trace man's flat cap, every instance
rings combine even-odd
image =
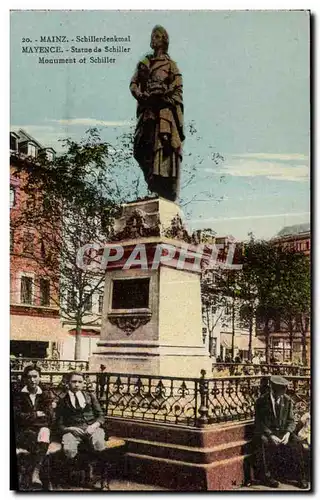
[[[272,375],[270,378],[270,382],[273,384],[287,387],[289,383],[289,381],[283,377],[279,375]]]

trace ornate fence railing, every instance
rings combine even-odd
[[[310,376],[310,367],[291,365],[264,364],[232,363],[213,363],[213,376],[227,376],[227,374],[231,376],[252,375],[267,375],[272,374],[300,376]],[[88,371],[90,362],[81,360],[57,360],[38,358],[18,358],[16,359],[11,359],[10,362],[11,370],[22,371],[28,365],[33,363],[38,365],[42,371],[53,372],[64,372],[76,370],[83,371]]]
[[[256,399],[267,389],[269,376],[255,375],[251,376],[207,377],[203,369],[200,378],[171,377],[128,374],[106,373],[105,384],[101,390],[101,373],[84,372],[85,382],[85,388],[96,393],[100,400],[107,416],[112,417],[187,426],[200,426],[216,423],[247,420],[254,418],[254,408]],[[286,377],[289,381],[288,393],[294,398],[297,418],[308,409],[310,400],[310,377],[290,375]],[[50,389],[57,400],[66,390],[66,380],[69,373],[45,372],[41,375],[42,384],[45,388]],[[11,375],[12,384],[14,391],[21,385],[21,372],[12,370]]]
[[[218,375],[226,376],[226,372],[227,373],[232,376],[247,375],[281,375],[285,376],[289,375],[296,376],[310,376],[310,367],[308,367],[297,365],[289,365],[267,364],[260,364],[238,363],[213,363],[213,375]]]
[[[19,371],[23,371],[25,367],[31,364],[35,364],[40,367],[41,371],[55,371],[62,372],[71,371],[75,370],[84,371],[88,370],[89,365],[89,361],[75,360],[57,360],[53,359],[33,358],[17,358],[15,359],[10,359],[10,364],[11,370]]]

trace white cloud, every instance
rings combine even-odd
[[[244,158],[253,159],[266,160],[291,161],[307,161],[310,159],[307,155],[295,153],[290,154],[264,153],[248,153],[246,154],[236,154],[232,155],[232,157],[237,158]]]
[[[124,127],[132,125],[133,122],[129,121],[108,121],[100,120],[89,118],[75,118],[73,119],[49,120],[52,122],[57,123],[61,125],[84,126],[94,126],[115,127]]]
[[[213,173],[221,175],[228,175],[238,177],[265,177],[269,179],[276,180],[288,181],[305,182],[309,180],[309,169],[308,160],[304,163],[302,163],[302,158],[298,158],[300,163],[294,163],[298,160],[297,155],[293,161],[293,158],[285,160],[283,159],[288,157],[290,155],[279,155],[283,161],[280,161],[280,158],[275,158],[274,161],[267,160],[267,156],[263,153],[260,154],[265,156],[258,158],[258,156],[245,158],[232,156],[230,160],[219,168],[219,171],[208,168],[204,170],[209,173]]]
[[[268,219],[280,217],[298,217],[306,215],[310,216],[310,212],[301,212],[299,213],[290,213],[272,214],[252,215],[244,216],[228,217],[218,218],[214,218],[200,219],[190,220],[190,224],[195,224],[211,222],[222,222],[234,220],[240,220],[263,219]]]

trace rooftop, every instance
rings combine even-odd
[[[310,232],[310,222],[305,222],[307,223],[303,223],[290,226],[286,226],[279,231],[276,236],[276,237],[280,237],[292,235],[297,235],[303,233]]]

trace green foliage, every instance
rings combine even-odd
[[[227,270],[221,271],[218,279],[212,280],[212,272],[202,278],[202,300],[205,311],[225,307],[226,303],[238,304],[240,309],[240,318],[248,327],[250,332],[249,351],[251,351],[253,328],[255,320],[259,331],[264,331],[266,344],[266,358],[269,359],[269,337],[279,320],[282,326],[292,337],[296,334],[302,335],[302,341],[305,349],[305,338],[309,323],[311,294],[310,289],[310,260],[302,254],[293,252],[277,246],[271,241],[255,241],[252,234],[250,240],[244,247],[241,270]]]

